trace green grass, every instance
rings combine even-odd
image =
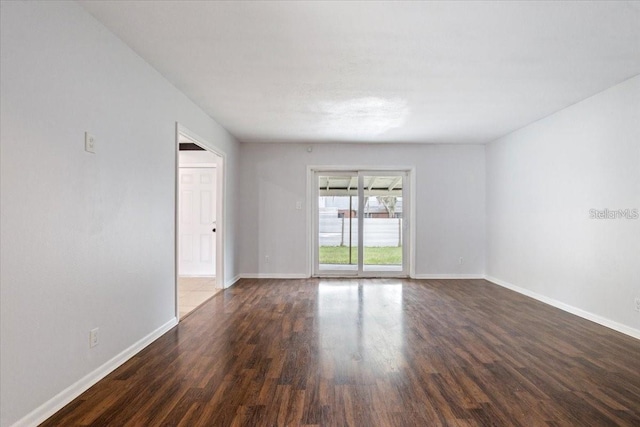
[[[364,247],[364,265],[402,265],[402,247]],[[349,248],[336,246],[321,246],[319,249],[319,264],[349,264]],[[352,247],[352,264],[356,265],[358,256],[356,247]]]

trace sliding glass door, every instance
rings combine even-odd
[[[363,176],[363,208],[362,233],[363,271],[368,272],[403,272],[403,226],[402,222],[403,216],[403,175],[395,173],[386,174],[378,173]]]
[[[314,274],[321,276],[404,276],[408,274],[407,259],[407,232],[408,226],[407,171],[316,171],[314,177],[315,197],[314,214],[315,220],[314,243]]]
[[[316,257],[316,271],[339,274],[339,273],[358,274],[358,211],[359,207],[358,176],[356,172],[335,172],[323,173],[317,172],[316,177],[317,200],[316,211],[317,222]]]

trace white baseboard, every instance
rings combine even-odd
[[[226,282],[224,288],[226,289],[232,286],[238,282],[241,278],[241,276],[240,275],[236,275],[230,280]]]
[[[410,278],[417,279],[485,279],[484,275],[478,274],[415,274]]]
[[[547,304],[596,323],[640,340],[640,330],[628,326],[573,306],[567,304],[562,302],[501,280],[490,276],[485,276],[485,280],[532,298]]]
[[[233,279],[238,280],[239,278],[248,279],[305,279],[310,277],[309,275],[300,273],[244,273]],[[486,277],[481,274],[416,274],[410,277],[416,279],[483,279]],[[356,276],[341,276],[337,274],[326,277],[342,277],[353,278]]]
[[[29,427],[37,425],[44,421],[92,386],[109,374],[162,335],[179,323],[175,317],[138,341],[87,375],[68,387],[24,417],[15,423],[12,427]]]
[[[306,274],[300,273],[244,273],[239,276],[245,279],[305,279],[310,277]]]

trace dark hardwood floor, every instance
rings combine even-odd
[[[177,326],[46,421],[43,425],[236,426],[315,425],[348,426],[502,426],[640,426],[640,341],[481,280],[323,280],[244,280],[214,297]]]

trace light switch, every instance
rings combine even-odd
[[[302,208],[302,201],[296,201],[295,208],[296,206],[296,210],[301,210]]]

